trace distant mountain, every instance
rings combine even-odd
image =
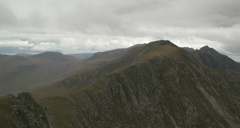
[[[197,50],[192,52],[192,53],[197,60],[203,64],[210,67],[217,69],[228,69],[236,71],[240,71],[240,64],[236,62],[227,56],[219,53],[215,50],[212,48],[207,47],[209,46],[205,46]]]
[[[189,52],[194,52],[195,50],[195,49],[187,47],[184,47],[182,48]]]
[[[16,94],[17,93],[24,91],[41,83],[43,83],[54,78],[72,70],[73,69],[79,65],[77,64],[81,61],[77,59],[76,58],[64,55],[60,53],[48,52],[47,52],[39,54],[26,56],[27,55],[0,55],[0,95],[4,95],[12,93]]]
[[[36,58],[47,59],[53,61],[58,61],[58,62],[62,61],[66,61],[70,59],[73,59],[73,57],[65,55],[61,54],[63,53],[53,52],[45,52],[31,56],[31,58]]]
[[[18,53],[20,54],[16,54],[16,56],[29,57],[33,56],[35,54],[22,53]]]
[[[98,52],[92,55],[90,59],[89,57],[89,60],[98,59],[98,58],[105,59],[116,59],[124,55],[131,49],[135,47],[141,46],[145,44],[137,44],[139,45],[135,45],[133,46],[128,48],[116,49],[108,51],[102,52]]]
[[[122,56],[127,53],[127,51],[132,47],[124,49],[119,49],[108,51],[97,53],[92,57],[88,59],[81,60],[75,57],[56,52],[45,52],[38,54],[28,54],[6,55],[0,55],[0,82],[2,83],[0,86],[0,95],[6,95],[12,93],[16,94],[20,92],[25,91],[40,84],[51,82],[52,79],[62,76],[59,80],[69,75],[77,73],[81,73],[82,71],[100,67]]]
[[[82,59],[86,59],[91,57],[94,53],[81,53],[77,54],[69,54],[69,56],[71,56]]]
[[[98,52],[94,54],[89,58],[88,57],[87,62],[92,63],[96,66],[98,67],[101,66],[105,65],[112,61],[117,59],[123,56],[130,50],[133,48],[138,47],[143,45],[145,44],[139,44],[128,48],[116,49],[102,52]]]

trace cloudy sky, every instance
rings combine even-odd
[[[20,52],[59,51],[63,53],[78,53],[102,51],[117,48],[129,47],[135,44],[144,43],[155,40],[164,39],[170,40],[174,43],[181,47],[187,46],[197,48],[207,45],[216,49],[221,52],[229,55],[236,60],[240,61],[240,0],[122,0],[118,1],[108,0],[0,0],[0,52]]]

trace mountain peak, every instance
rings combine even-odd
[[[64,54],[57,52],[48,51],[44,52],[37,55],[62,55]]]
[[[170,45],[174,47],[179,47],[168,40],[158,40],[156,41],[151,42],[148,44],[152,44],[165,45]]]
[[[213,55],[218,54],[219,54],[215,49],[211,48],[207,45],[199,49],[199,51],[205,53]]]
[[[240,71],[240,65],[230,58],[217,52],[215,49],[211,48],[210,47],[206,45],[198,50],[194,51],[193,54],[198,61],[203,64],[210,67],[217,69],[228,69],[236,71]]]
[[[66,61],[68,57],[67,58],[64,54],[57,52],[45,52],[32,56],[32,58],[41,58],[50,60],[55,61]]]
[[[188,47],[182,47],[183,49],[191,53],[195,51],[195,49]]]
[[[207,45],[206,45],[201,48],[204,49],[211,48]]]

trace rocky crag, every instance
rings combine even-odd
[[[3,98],[1,98],[1,101],[8,101],[3,104],[1,104],[2,110],[5,109],[1,114],[5,116],[1,116],[0,122],[1,122],[0,126],[3,128],[16,128],[47,128],[54,127],[54,123],[52,121],[51,112],[46,108],[36,103],[32,97],[30,93],[24,92],[25,93],[21,93],[16,97],[12,95],[9,95]],[[7,110],[6,107],[9,107]]]

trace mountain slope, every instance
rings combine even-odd
[[[227,56],[223,55],[219,53],[215,50],[212,48],[207,47],[209,46],[205,46],[200,49],[192,52],[192,54],[196,57],[198,61],[207,66],[217,69],[229,69],[235,71],[240,71],[240,64],[236,62]]]
[[[39,84],[47,81],[63,74],[71,70],[77,66],[80,62],[81,61],[77,59],[72,57],[63,55],[59,53],[53,53],[47,52],[49,53],[44,53],[26,57],[18,55],[10,56],[12,55],[1,55],[0,58],[0,95],[6,95],[12,93],[18,93],[26,90]]]
[[[204,67],[189,53],[168,41],[156,41],[143,46],[131,49],[127,54],[119,59],[112,62],[101,68],[75,76],[75,78],[68,78],[62,83],[55,84],[56,87],[64,87],[74,89],[69,93],[60,97],[59,96],[46,98],[39,100],[40,103],[48,106],[52,113],[57,127],[123,127],[155,127],[159,128],[182,127],[192,127],[201,128],[205,127],[222,128],[230,127],[235,128],[240,126],[239,121],[240,114],[239,105],[239,94],[232,91],[239,89],[240,82],[238,78],[240,73],[227,72],[232,75],[231,79],[226,80],[224,72],[220,75],[217,71]],[[84,76],[88,73],[88,77]]]
[[[138,47],[143,45],[145,44],[139,44],[128,48],[116,49],[108,51],[102,52],[98,52],[94,54],[89,58],[86,60],[89,62],[93,62],[97,64],[99,65],[97,66],[102,66],[109,63],[110,62],[119,58],[123,56],[130,50],[133,48]]]
[[[65,85],[71,83],[72,85],[70,86],[75,86],[75,84],[81,84],[81,86],[85,86],[87,81],[88,82],[93,82],[92,80],[88,80],[94,77],[96,77],[93,79],[97,79],[97,75],[103,75],[95,72],[105,72],[109,71],[110,68],[106,66],[109,63],[125,55],[130,49],[143,46],[145,44],[138,44],[140,45],[135,45],[131,47],[127,48],[120,49],[116,49],[108,51],[95,53],[92,57],[85,59],[81,60],[81,64],[79,62],[75,69],[71,71],[57,79],[52,80],[45,83],[41,86],[32,87],[30,91],[34,93],[34,95],[38,95],[38,97],[45,97],[49,95],[54,95],[54,94],[58,95],[60,93],[67,93],[72,90],[68,88],[65,88]],[[96,71],[95,69],[105,66],[106,67],[98,70],[102,70],[100,71]],[[78,79],[79,75],[83,76],[82,80],[86,82],[82,82],[79,78]],[[42,91],[44,91],[45,95],[41,95]],[[55,90],[55,93],[51,92],[51,90]],[[116,65],[115,66],[111,66],[116,68],[117,68]],[[60,84],[62,86],[57,86]],[[63,81],[61,80],[64,79]],[[76,89],[71,89],[74,90]]]
[[[69,54],[69,56],[71,56],[82,59],[86,59],[91,57],[94,53],[81,53],[77,54]]]
[[[74,58],[70,57],[72,56],[63,55],[62,53],[54,52],[45,52],[31,56],[31,58],[36,58],[37,59],[42,58],[40,59],[45,59],[53,61],[61,62],[62,61],[67,61]]]
[[[67,127],[90,128],[111,128],[115,127],[120,128],[144,128],[148,127],[155,128],[204,128],[208,127],[215,128],[240,128],[240,97],[239,93],[240,87],[240,73],[227,70],[215,70],[202,65],[192,54],[180,48],[168,41],[161,40],[137,47],[133,48],[121,57],[103,66],[82,72],[51,84],[44,90],[40,91],[41,95],[52,94],[45,97],[37,97],[33,91],[33,95],[38,101],[37,105],[48,107],[47,111],[40,111],[44,120],[40,121],[36,124],[43,124],[47,127],[65,128]],[[23,106],[30,106],[24,104],[25,99],[30,99],[30,103],[34,103],[29,93],[23,93],[18,96],[17,100],[13,97],[0,97],[0,106],[3,113],[0,117],[2,126],[17,127],[16,117],[19,122],[28,122],[25,126],[30,126],[33,122],[29,117],[25,120],[20,120],[25,118],[20,118],[10,114],[15,112],[12,106],[17,105],[25,110]],[[31,115],[39,115],[37,110],[29,109],[34,111],[27,111]],[[32,116],[38,121],[37,116]],[[22,98],[22,102],[17,102]],[[4,121],[6,116],[8,121]],[[26,114],[19,114],[24,116]]]

